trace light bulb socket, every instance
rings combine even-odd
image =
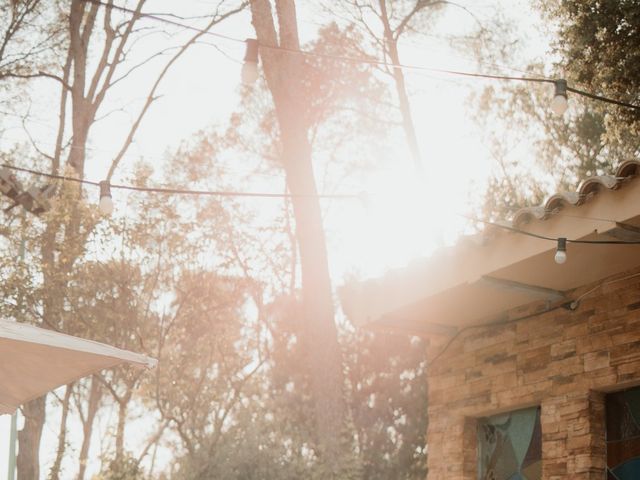
[[[110,182],[106,180],[104,181],[99,182],[100,192],[100,199],[107,197],[111,198],[113,196],[111,195]]]
[[[567,93],[568,85],[566,80],[562,79],[559,79],[554,81],[555,90],[554,94],[554,98],[556,96],[562,96],[566,98],[567,98]]]
[[[563,237],[561,237],[557,239],[557,251],[566,252],[567,239]]]
[[[258,63],[259,49],[258,41],[255,39],[245,39],[246,47],[244,61],[246,63]]]
[[[566,248],[567,238],[557,238],[557,248],[554,259],[557,264],[564,264],[567,259]]]

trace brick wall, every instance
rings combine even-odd
[[[428,480],[477,480],[476,449],[476,418],[537,405],[541,406],[543,478],[549,480],[569,478],[573,480],[604,479],[605,456],[604,433],[604,392],[640,384],[640,275],[625,279],[635,271],[608,280],[583,299],[575,312],[560,308],[546,313],[535,313],[548,308],[542,304],[531,305],[525,308],[508,312],[505,320],[500,324],[464,330],[449,345],[441,355],[430,362],[429,375]],[[592,289],[594,284],[575,291],[573,298]],[[437,355],[439,350],[434,348],[431,356]]]

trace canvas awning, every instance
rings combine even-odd
[[[101,370],[125,363],[150,368],[155,367],[157,361],[149,357],[95,342],[21,323],[0,320],[0,414],[13,413],[17,407],[60,386]]]

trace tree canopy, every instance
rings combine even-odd
[[[341,312],[334,291],[339,279],[332,259],[343,251],[330,216],[352,208],[320,194],[350,192],[361,214],[347,221],[364,232],[368,205],[360,205],[368,175],[383,163],[399,169],[409,163],[421,189],[454,188],[462,158],[440,158],[420,150],[420,140],[444,137],[462,144],[463,135],[437,129],[449,111],[422,112],[412,101],[420,88],[437,97],[427,73],[402,67],[404,63],[431,65],[437,54],[413,46],[433,36],[454,46],[446,52],[473,51],[477,69],[514,67],[523,40],[517,26],[473,3],[391,0],[334,2],[310,5],[290,0],[221,1],[198,9],[160,12],[143,0],[117,3],[111,0],[0,0],[0,157],[4,164],[39,171],[44,175],[2,170],[20,185],[52,193],[43,212],[33,216],[18,195],[3,194],[0,233],[1,316],[104,342],[158,358],[158,368],[151,372],[120,368],[93,374],[22,407],[20,416],[18,479],[51,478],[106,479],[418,479],[426,477],[427,398],[425,340],[396,332],[367,331],[350,324]],[[484,204],[470,207],[500,219],[556,190],[569,189],[586,176],[611,172],[616,163],[640,156],[638,112],[569,94],[570,110],[560,119],[549,114],[550,85],[489,82],[450,87],[475,92],[464,114],[474,118],[493,157],[492,176],[481,188]],[[634,104],[639,103],[640,7],[637,1],[534,0],[530,5],[547,23],[539,27],[552,39],[544,57],[528,59],[518,74],[566,79],[574,87]],[[218,92],[214,105],[201,100],[198,108],[220,114],[222,121],[198,125],[199,131],[172,144],[158,125],[176,128],[191,117],[158,118],[167,83],[185,84],[190,76],[221,76],[222,67],[205,68],[213,53],[235,68],[245,48],[237,29],[260,43],[259,77],[256,84]],[[110,181],[119,207],[110,217],[98,212],[96,179]],[[136,149],[149,121],[154,141],[167,147],[163,155],[147,156]],[[420,204],[410,222],[423,223],[427,206]],[[268,199],[231,195],[268,190]],[[434,116],[430,129],[420,129],[421,116]],[[429,177],[436,166],[449,172],[447,178]],[[373,233],[358,247],[364,250],[377,240]],[[171,192],[140,192],[147,187],[167,187]],[[381,195],[380,202],[392,205],[393,198]],[[443,201],[434,207],[450,215]],[[347,272],[348,279],[361,279],[358,272]],[[459,29],[463,17],[472,27]],[[376,232],[394,228],[383,223]],[[134,190],[115,190],[118,183]]]

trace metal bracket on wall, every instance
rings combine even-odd
[[[564,292],[544,287],[522,283],[510,280],[497,278],[488,276],[482,276],[479,281],[480,282],[494,288],[511,291],[520,292],[535,297],[546,299],[550,301],[555,301],[564,300],[567,298]]]

